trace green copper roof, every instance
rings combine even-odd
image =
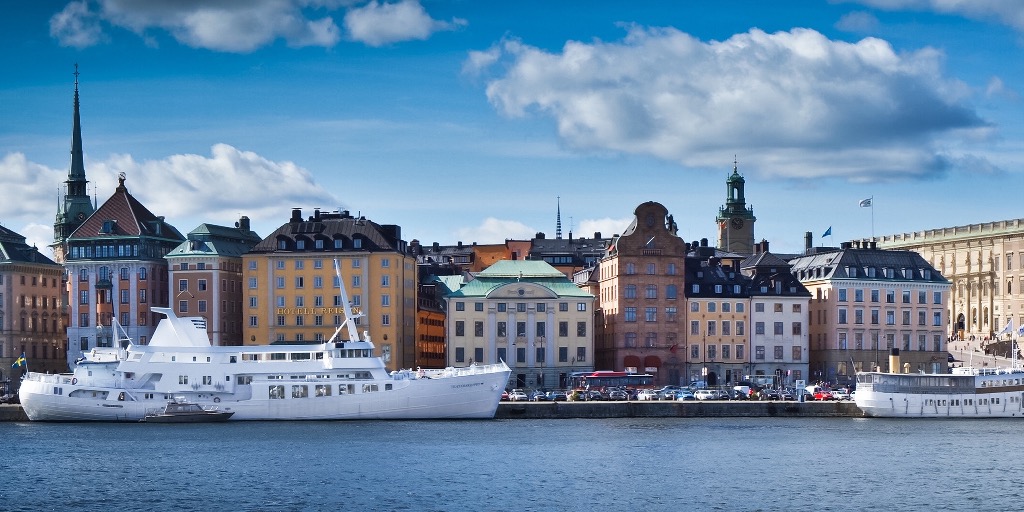
[[[475,278],[460,289],[452,293],[448,297],[485,297],[498,288],[510,284],[519,282],[530,283],[547,288],[560,297],[593,298],[593,295],[582,290],[564,275],[549,264],[543,261],[501,260],[482,272],[475,274]]]

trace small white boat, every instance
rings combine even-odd
[[[227,421],[235,412],[224,411],[215,406],[204,407],[197,404],[179,400],[174,400],[167,403],[163,409],[157,409],[147,413],[141,421],[152,423],[189,423],[220,422]]]

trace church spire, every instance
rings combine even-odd
[[[560,196],[556,196],[556,234],[555,239],[562,239],[562,228],[560,210]]]
[[[84,160],[82,144],[78,79],[79,74],[77,62],[74,71],[75,79],[74,104],[73,111],[73,127],[71,151],[71,164],[69,172],[69,194],[74,194],[80,191],[74,191],[70,189],[72,182],[83,181],[83,188],[78,195],[85,194],[84,186],[85,178]]]

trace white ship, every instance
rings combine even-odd
[[[345,320],[329,341],[321,344],[249,346],[211,346],[204,319],[197,317],[179,318],[168,308],[152,308],[167,317],[160,322],[149,344],[93,349],[77,362],[72,374],[43,374],[30,371],[23,380],[18,394],[27,417],[35,421],[140,421],[155,407],[163,407],[169,400],[180,399],[203,406],[217,406],[220,411],[233,413],[229,420],[451,419],[455,418],[493,418],[511,370],[503,363],[436,370],[405,370],[388,372],[366,333],[359,339],[354,319],[342,286]],[[350,341],[337,341],[338,334],[347,326]]]
[[[866,416],[874,417],[975,418],[1024,417],[1024,370],[1015,365],[1009,368],[980,368],[966,367],[954,368],[950,374],[897,374],[878,372],[862,372],[857,374],[855,402]],[[899,368],[898,350],[890,358],[890,367]]]

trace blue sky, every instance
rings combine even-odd
[[[807,230],[819,245],[884,234],[1022,217],[1019,206],[1024,158],[1024,11],[1017,0],[951,0],[543,2],[276,0],[25,2],[8,7],[0,24],[0,184],[0,223],[42,247],[50,242],[58,192],[68,172],[75,62],[79,67],[86,172],[101,202],[113,192],[118,172],[127,173],[129,191],[184,233],[203,222],[229,225],[245,214],[263,236],[286,221],[292,208],[348,209],[383,224],[399,224],[406,240],[493,243],[555,231],[556,200],[561,204],[563,231],[589,237],[623,232],[638,204],[653,199],[670,209],[685,239],[715,238],[717,209],[725,202],[725,181],[736,159],[757,219],[755,237],[769,240],[776,252],[799,252]],[[874,212],[858,206],[858,200],[874,196]],[[833,237],[819,240],[831,225]]]

